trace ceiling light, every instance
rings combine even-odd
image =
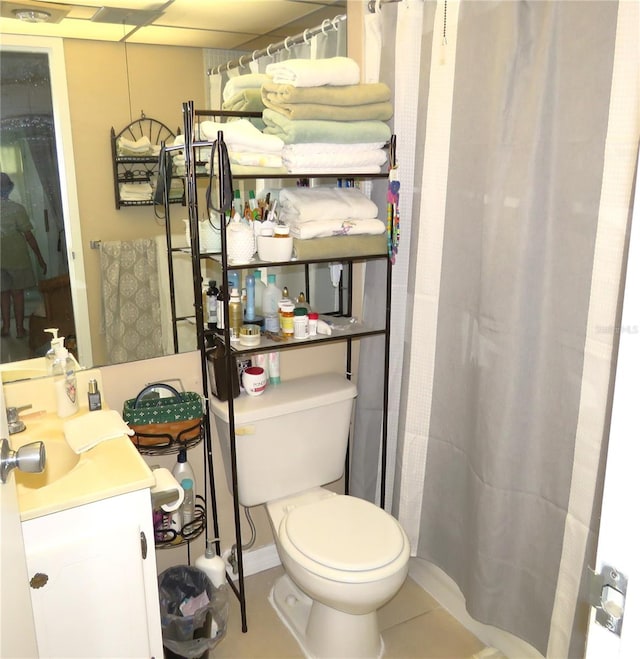
[[[14,9],[12,13],[20,20],[31,23],[40,23],[47,22],[51,19],[51,15],[49,12],[42,10]]]

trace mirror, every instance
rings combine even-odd
[[[73,293],[73,312],[78,360],[84,368],[108,363],[104,351],[96,347],[103,343],[101,290],[99,264],[101,251],[90,249],[91,242],[163,236],[164,228],[149,206],[115,210],[113,199],[113,178],[109,139],[109,128],[121,129],[143,109],[163,115],[157,118],[174,130],[181,126],[181,102],[194,96],[198,107],[206,107],[203,85],[204,71],[201,49],[136,45],[126,50],[125,44],[23,37],[3,35],[2,54],[13,52],[43,54],[48,58],[52,95],[54,138],[58,158],[62,221],[59,237],[62,255],[67,253],[69,282]],[[174,204],[172,214],[172,231],[175,235],[184,234],[185,208]],[[166,70],[172,85],[157,85],[157,70]],[[294,296],[302,289],[297,284],[288,286]],[[1,117],[4,121],[6,105],[2,103]],[[58,241],[53,249],[58,254]],[[54,220],[49,216],[50,229]],[[74,170],[78,162],[78,177]]]

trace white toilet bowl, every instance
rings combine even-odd
[[[269,599],[308,657],[345,658],[380,657],[384,651],[378,628],[377,610],[398,592],[407,575],[410,547],[405,533],[399,523],[390,515],[370,502],[354,497],[336,494],[322,488],[314,489],[266,504],[279,554],[286,573],[274,586]]]

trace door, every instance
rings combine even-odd
[[[0,657],[37,657],[38,653],[31,604],[23,540],[22,531],[18,510],[14,473],[10,472],[7,482],[0,485],[0,582],[2,586],[0,590]],[[3,390],[0,385],[0,437],[8,438]]]
[[[621,326],[604,489],[603,504],[597,552],[596,572],[601,573],[606,564],[628,579],[620,637],[595,621],[596,611],[592,611],[586,655],[587,659],[640,657],[640,521],[637,506],[640,501],[640,242],[640,197],[636,183]],[[614,608],[621,599],[614,590],[609,590]]]

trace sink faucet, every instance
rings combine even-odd
[[[6,410],[9,434],[15,434],[24,431],[26,427],[24,422],[19,417],[19,412],[32,408],[32,404],[18,407],[8,407]]]

